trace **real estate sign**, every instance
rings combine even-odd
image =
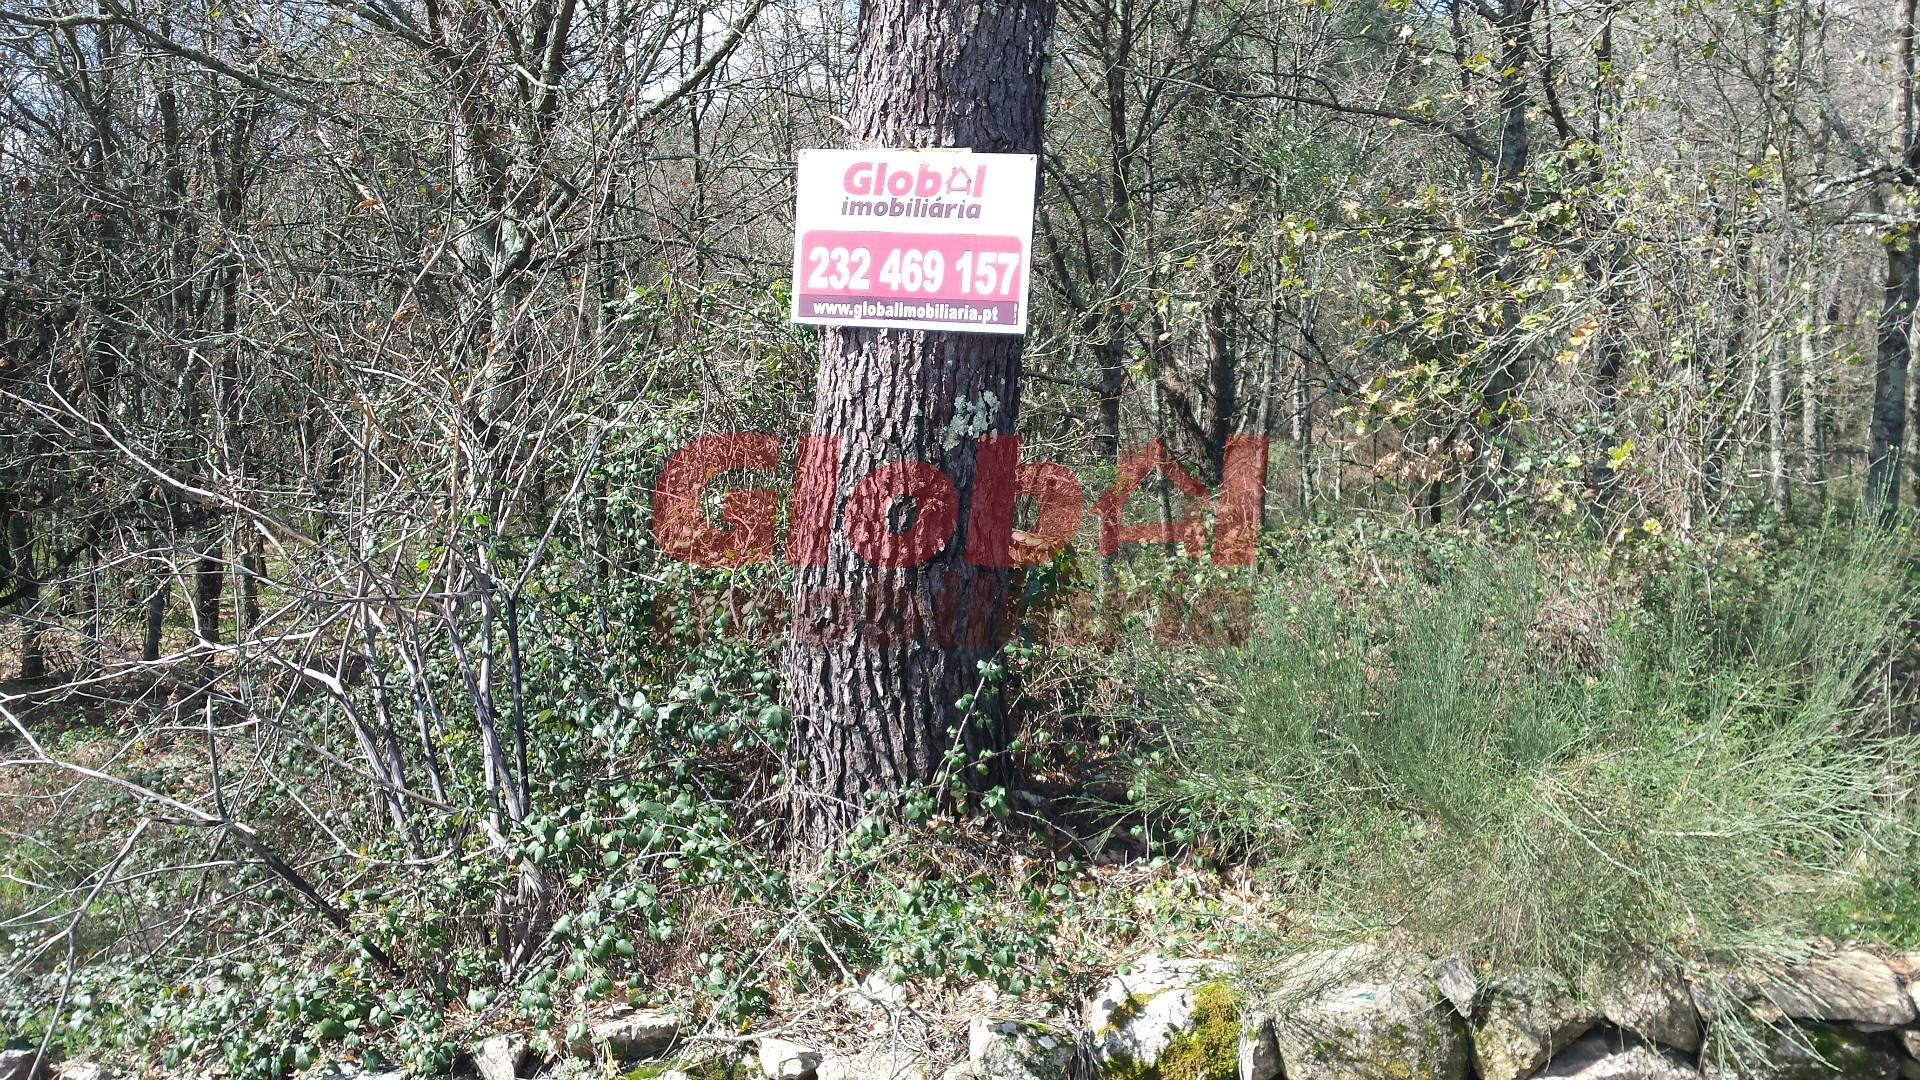
[[[800,323],[1017,334],[1026,332],[1036,166],[1036,156],[951,151],[803,150],[799,152],[793,275],[793,320]]]

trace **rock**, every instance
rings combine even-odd
[[[907,992],[904,986],[892,982],[876,971],[870,974],[859,982],[856,988],[857,995],[864,1003],[883,1009],[897,1009],[907,1004]]]
[[[1083,1068],[1074,1035],[1048,1025],[1024,1021],[994,1021],[984,1017],[974,1017],[969,1028],[968,1071],[975,1080],[1082,1080],[1087,1071]]]
[[[1904,951],[1892,953],[1884,958],[1888,965],[1903,982],[1912,983],[1920,979],[1920,951]]]
[[[1112,1024],[1116,1013],[1135,1011],[1138,1003],[1149,1000],[1169,990],[1190,989],[1203,983],[1231,979],[1234,966],[1224,961],[1202,958],[1177,960],[1148,954],[1129,963],[1125,972],[1116,974],[1107,981],[1100,993],[1090,1000],[1085,1011],[1084,1025],[1092,1033]]]
[[[1263,1013],[1255,1013],[1242,1018],[1237,1049],[1236,1074],[1238,1080],[1278,1080],[1282,1073],[1282,1065],[1278,1045],[1274,1034],[1273,1017]]]
[[[514,1080],[528,1052],[527,1040],[518,1036],[503,1034],[485,1039],[473,1052],[473,1065],[482,1080]]]
[[[1282,965],[1273,999],[1276,1040],[1287,1080],[1378,1080],[1384,1076],[1408,1080],[1465,1080],[1471,1056],[1464,1023],[1444,1004],[1428,965],[1404,955],[1363,944],[1341,949],[1302,954]]]
[[[1899,1037],[1908,1055],[1916,1059],[1920,1059],[1920,1032],[1907,1030],[1899,1032]]]
[[[1789,966],[1779,979],[1761,981],[1755,992],[1785,1018],[1904,1025],[1916,1020],[1916,1004],[1887,962],[1862,950],[1852,949]]]
[[[96,1063],[84,1061],[67,1061],[55,1066],[52,1071],[53,1080],[107,1080],[109,1074],[104,1067]]]
[[[1903,1080],[1900,1055],[1892,1050],[1890,1037],[1870,1035],[1821,1024],[1778,1027],[1763,1026],[1739,1032],[1740,1039],[1730,1038],[1717,1021],[1711,1030],[1702,1056],[1709,1064],[1705,1071],[1709,1080]],[[1730,1022],[1725,1028],[1738,1026]]]
[[[1100,1070],[1119,1068],[1169,1080],[1195,1080],[1204,1077],[1226,1080],[1236,1073],[1240,1038],[1239,1003],[1229,981],[1233,969],[1221,961],[1147,957],[1131,965],[1127,973],[1114,976],[1089,1004],[1085,1015],[1094,1067]]]
[[[603,1019],[589,1022],[587,1033],[569,1042],[569,1048],[577,1057],[590,1058],[603,1048],[609,1057],[615,1061],[660,1056],[673,1046],[680,1032],[681,1020],[677,1014],[656,1010],[640,1011],[621,1004]]]
[[[879,1049],[845,1055],[830,1054],[823,1057],[816,1068],[816,1080],[926,1080],[928,1074],[925,1060],[902,1050]]]
[[[1463,1019],[1471,1020],[1477,996],[1478,986],[1477,980],[1468,965],[1458,957],[1447,957],[1437,962],[1432,969],[1435,981],[1442,995]]]
[[[1192,991],[1209,982],[1222,982],[1231,976],[1231,967],[1217,961],[1146,956],[1131,963],[1127,972],[1114,975],[1087,1005],[1084,1020],[1096,1062],[1127,1061],[1150,1067],[1173,1035],[1190,1029],[1194,1003]]]
[[[1632,1036],[1595,1030],[1586,1034],[1555,1055],[1546,1068],[1535,1075],[1537,1080],[1700,1080],[1701,1074],[1693,1065]]]
[[[821,1053],[789,1041],[775,1038],[761,1038],[758,1043],[758,1053],[761,1070],[768,1080],[809,1080],[814,1077],[822,1059]]]
[[[33,1080],[34,1065],[36,1060],[36,1050],[13,1049],[0,1051],[0,1080]]]
[[[1644,956],[1607,975],[1592,995],[1601,1015],[1613,1025],[1650,1041],[1691,1053],[1699,1052],[1705,1034],[1688,985],[1673,965],[1649,956]]]
[[[1489,987],[1484,1015],[1474,1028],[1472,1042],[1481,1080],[1519,1080],[1547,1063],[1551,1057],[1592,1028],[1599,1019],[1599,1011],[1579,1000],[1564,982],[1546,972],[1530,971],[1498,980]]]
[[[1906,987],[1909,999],[1916,1009],[1916,1014],[1920,1016],[1920,951],[1908,951],[1890,954],[1885,960]]]

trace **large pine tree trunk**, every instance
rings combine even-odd
[[[989,658],[1006,584],[1006,570],[970,565],[964,557],[981,440],[949,435],[958,408],[986,418],[986,436],[1014,434],[1020,385],[1021,339],[1014,336],[833,327],[823,334],[810,448],[801,465],[815,477],[831,476],[831,532],[818,565],[801,565],[795,581],[794,640],[787,658],[787,694],[792,713],[788,816],[796,841],[814,848],[832,844],[871,808],[871,796],[935,780],[956,741],[974,755],[990,754],[1005,743],[992,692],[982,693],[980,662]],[[1053,0],[963,0],[868,0],[862,6],[851,123],[855,146],[895,148],[967,147],[980,152],[1038,152],[1044,109],[1043,60],[1054,11]],[[927,462],[952,481],[957,506],[893,504],[888,517],[897,533],[911,533],[913,515],[953,516],[954,533],[938,554],[913,566],[873,566],[850,547],[844,511],[853,487],[883,464]],[[809,497],[804,476],[798,500]]]

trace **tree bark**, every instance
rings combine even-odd
[[[1906,417],[1907,380],[1912,348],[1914,308],[1920,297],[1920,254],[1912,228],[1897,228],[1883,238],[1886,260],[1881,309],[1877,320],[1875,377],[1865,500],[1868,515],[1890,521],[1897,507],[1900,492]],[[1900,85],[1901,143],[1902,174],[1909,177],[1920,164],[1920,117],[1916,117],[1916,1],[1906,0],[1902,6],[1899,40],[1902,79]],[[1877,191],[1871,199],[1874,211],[1884,213],[1890,201]]]
[[[1911,351],[1915,301],[1920,298],[1920,277],[1916,277],[1918,253],[1909,238],[1902,236],[1888,240],[1881,312],[1878,319],[1875,376],[1866,497],[1869,513],[1890,518],[1899,500],[1903,462],[1901,457],[1906,421],[1906,388]]]
[[[155,575],[152,588],[145,600],[144,629],[142,642],[141,659],[145,662],[154,662],[160,658],[165,619],[172,582],[171,574],[163,572]]]
[[[1802,478],[1804,482],[1817,485],[1826,481],[1824,436],[1819,379],[1820,344],[1823,322],[1822,301],[1817,295],[1809,306],[1806,322],[1800,333],[1801,451]]]
[[[986,419],[983,437],[1014,434],[1019,393],[1022,340],[1011,336],[860,328],[830,328],[823,332],[815,409],[795,503],[818,497],[825,525],[815,553],[804,539],[789,543],[795,550],[794,639],[787,656],[786,696],[792,712],[787,815],[794,840],[815,850],[833,844],[872,808],[873,796],[939,780],[956,746],[968,753],[963,779],[981,783],[994,774],[1006,733],[980,665],[991,658],[1007,577],[1006,569],[973,565],[964,557],[985,440],[950,434],[958,410]],[[851,123],[856,146],[911,148],[959,146],[982,152],[1038,152],[1043,118],[1045,46],[1054,15],[1053,0],[938,4],[923,0],[867,0],[861,12]],[[923,523],[953,522],[944,547],[914,565],[875,565],[853,549],[845,512],[854,487],[881,466],[894,466],[894,476],[931,477],[912,462],[930,464],[952,483],[951,495],[932,481],[915,485],[923,498],[891,500],[884,535],[865,535],[863,550],[903,548]]]
[[[1789,507],[1786,420],[1787,406],[1788,342],[1783,338],[1771,346],[1768,373],[1768,399],[1767,422],[1768,448],[1768,485],[1769,501],[1776,514],[1784,515]]]
[[[19,596],[16,607],[20,623],[19,676],[28,681],[42,679],[46,673],[40,626],[41,613],[39,609],[40,584],[37,578],[31,527],[27,511],[14,508],[6,517],[4,541],[8,549],[7,574]]]
[[[1126,360],[1127,309],[1120,298],[1134,216],[1131,170],[1134,144],[1129,125],[1130,103],[1126,78],[1137,38],[1132,11],[1123,3],[1102,7],[1102,30],[1111,37],[1112,49],[1106,60],[1104,86],[1108,128],[1107,205],[1102,223],[1105,245],[1105,281],[1098,283],[1094,295],[1103,295],[1102,336],[1097,345],[1099,425],[1096,435],[1096,450],[1102,463],[1117,463],[1121,455],[1121,424],[1122,398],[1127,381]],[[1052,19],[1051,9],[1045,15],[1050,26]]]
[[[1524,276],[1523,258],[1514,252],[1514,223],[1524,211],[1527,201],[1526,180],[1531,151],[1527,120],[1532,104],[1530,85],[1533,52],[1533,24],[1539,0],[1506,0],[1497,8],[1491,8],[1491,28],[1497,38],[1501,63],[1498,144],[1493,164],[1495,192],[1492,206],[1498,217],[1491,244],[1495,278],[1505,294],[1501,300],[1501,334],[1507,338],[1496,350],[1480,391],[1482,422],[1477,425],[1473,471],[1462,501],[1463,512],[1478,503],[1495,510],[1502,498],[1497,477],[1505,468],[1512,404],[1525,378],[1526,346],[1519,330],[1522,307],[1513,293]]]
[[[222,557],[222,533],[218,527],[209,527],[195,556],[192,573],[193,591],[193,610],[196,636],[202,643],[217,644],[221,642],[221,601],[225,583],[226,569]]]

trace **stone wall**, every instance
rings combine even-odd
[[[1232,1080],[1920,1080],[1920,954],[1879,955],[1859,948],[1827,947],[1768,969],[1735,967],[1689,972],[1649,952],[1577,987],[1542,971],[1483,974],[1463,963],[1376,944],[1295,954],[1256,968],[1215,959],[1144,956],[1113,976],[1071,1022],[976,1016],[968,1025],[966,1058],[948,1065],[888,1044],[835,1054],[773,1036],[689,1036],[679,1011],[619,1008],[593,1016],[566,1045],[538,1046],[521,1034],[499,1034],[475,1043],[462,1071],[485,1080],[529,1077],[642,1076],[657,1080]],[[59,1080],[98,1080],[115,1074],[97,1064],[70,1062],[45,1071]],[[0,1056],[0,1080],[25,1080],[30,1055],[12,1050]],[[860,992],[905,1005],[903,987],[862,985]],[[335,1080],[400,1075],[343,1072]]]

